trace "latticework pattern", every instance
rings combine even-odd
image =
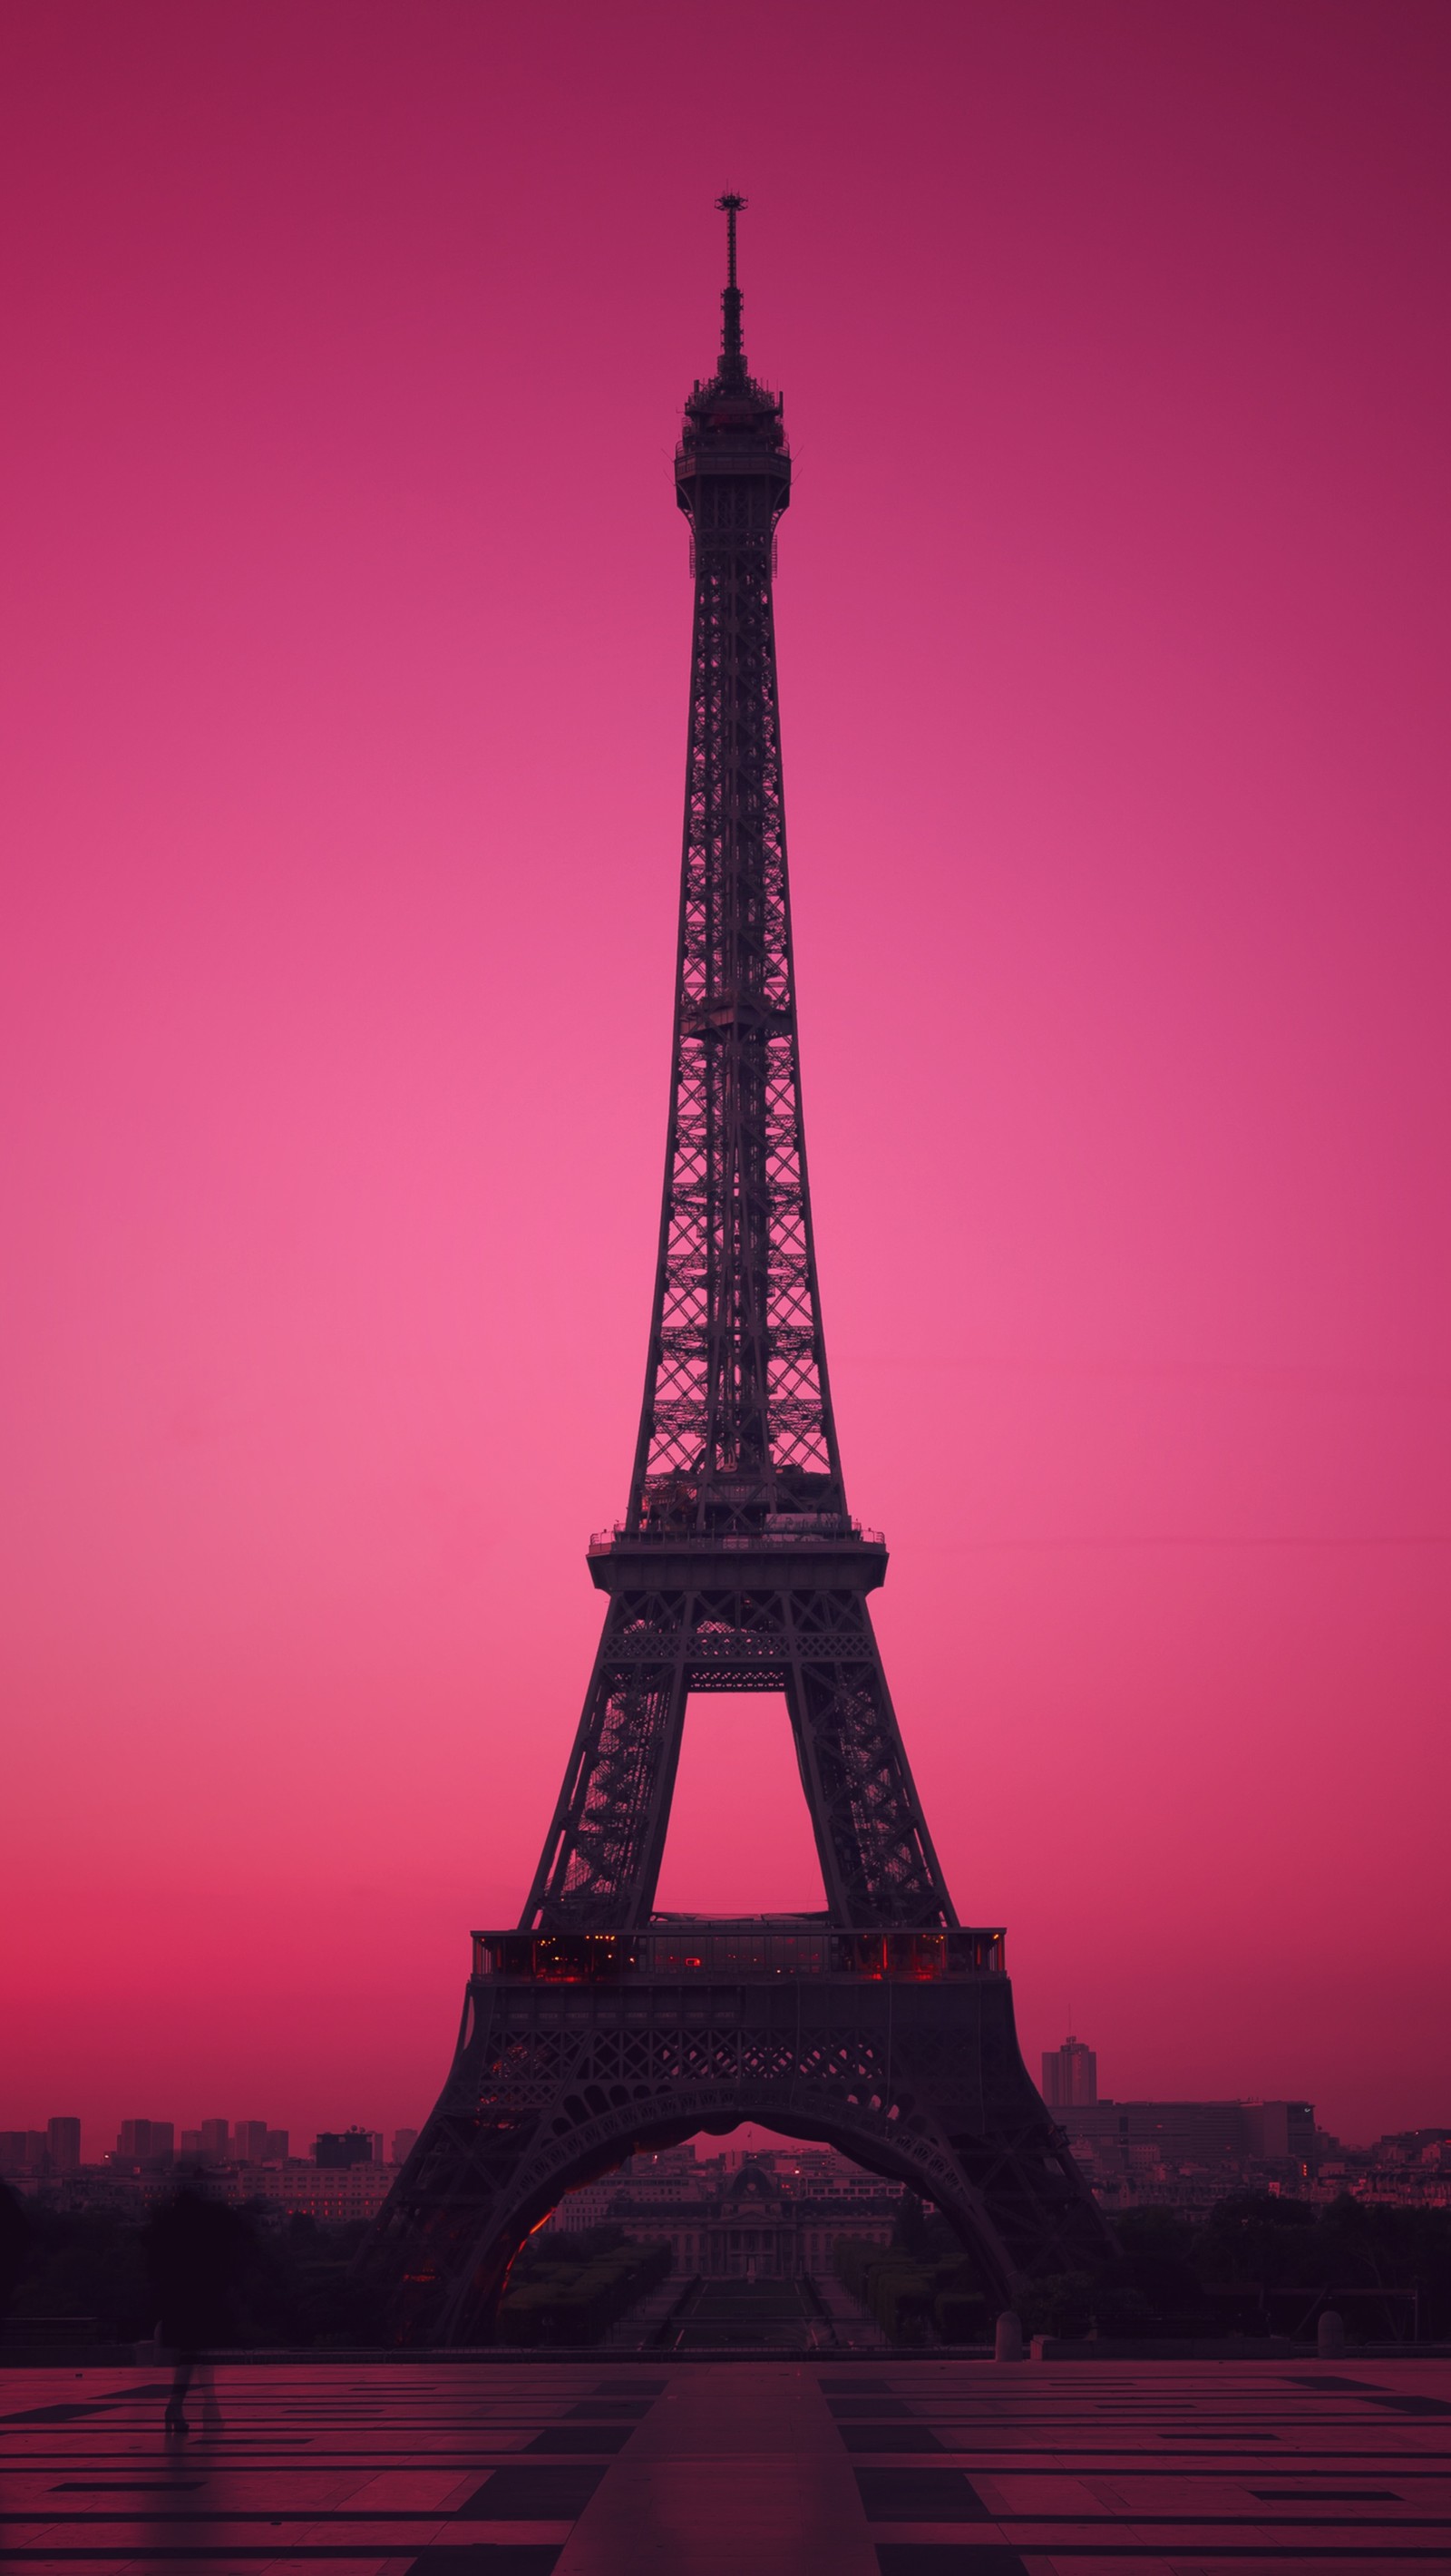
[[[724,1506],[748,1515],[804,1491],[841,1506],[815,1286],[800,1096],[783,811],[769,527],[716,523],[768,516],[770,488],[712,480],[696,497],[696,594],[678,989],[662,1248],[632,1521],[683,1509],[701,1526],[713,1526]]]
[[[784,1547],[762,1551],[749,1576],[730,1582],[731,1558],[703,1562],[696,1584],[627,1585],[611,1601],[578,1735],[524,1921],[555,1929],[629,1929],[648,1923],[659,1873],[688,1696],[703,1691],[783,1691],[833,1921],[843,1924],[930,1928],[955,1921],[904,1754],[860,1580],[869,1572],[842,1553],[835,1568],[812,1564]],[[833,1571],[859,1575],[857,1583],[821,1580]]]
[[[447,2090],[401,2177],[372,2254],[402,2280],[401,2315],[432,2340],[471,2340],[483,2330],[513,2249],[565,2190],[641,2146],[746,2119],[833,2143],[866,2167],[911,2185],[946,2213],[972,2248],[987,2285],[1008,2303],[1025,2276],[1080,2268],[1103,2251],[1103,2224],[1024,2069],[1016,2045],[1005,1977],[896,1988],[849,1979],[693,1987],[634,1980],[608,1990],[476,1983]]]

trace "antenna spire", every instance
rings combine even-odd
[[[737,217],[748,202],[740,193],[728,192],[716,200],[717,208],[725,213],[727,221],[727,283],[723,292],[722,377],[740,379],[744,374],[741,313],[742,299],[737,280]]]

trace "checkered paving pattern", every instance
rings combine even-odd
[[[1451,2365],[1443,2362],[990,2364],[874,2355],[871,2372],[809,2357],[632,2368],[603,2361],[241,2365],[219,2369],[213,2396],[194,2391],[188,2439],[163,2434],[166,2383],[133,2371],[0,2371],[0,2561],[9,2572],[74,2567],[92,2576],[236,2576],[327,2568],[343,2576],[787,2576],[1192,2576],[1331,2568],[1355,2576],[1414,2565],[1451,2571]]]

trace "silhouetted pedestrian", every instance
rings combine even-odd
[[[5,2315],[30,2255],[31,2247],[31,2228],[20,2198],[5,2181],[0,2180],[0,2316]]]
[[[188,2432],[184,2405],[195,2372],[202,2370],[209,2422],[216,2412],[208,2352],[231,2338],[234,2331],[234,2300],[248,2245],[247,2231],[234,2212],[186,2184],[150,2219],[145,2234],[148,2278],[159,2310],[158,2340],[172,2349],[175,2361],[174,2380],[165,2415],[166,2431],[181,2437]]]

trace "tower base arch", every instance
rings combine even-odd
[[[930,2200],[955,2231],[991,2294],[1010,2307],[1031,2277],[1093,2265],[1111,2249],[1109,2231],[1021,2060],[999,1935],[895,1936],[704,1924],[682,1935],[595,1940],[587,1951],[520,1935],[476,1936],[481,1967],[470,1981],[457,2049],[442,2094],[401,2173],[366,2251],[365,2264],[389,2283],[399,2340],[449,2346],[490,2340],[500,2295],[517,2250],[569,2191],[618,2167],[630,2154],[749,2123],[834,2147],[857,2164]]]

